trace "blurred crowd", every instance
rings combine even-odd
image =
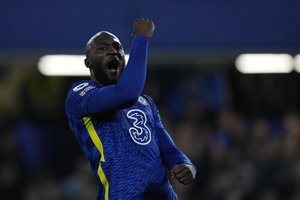
[[[149,73],[145,89],[145,93],[149,94],[156,103],[165,126],[179,148],[186,153],[198,169],[196,181],[192,185],[184,186],[172,181],[180,199],[185,200],[294,200],[300,199],[300,117],[296,109],[285,109],[277,115],[260,112],[247,112],[249,108],[247,102],[236,102],[236,95],[230,77],[227,73],[213,72],[190,72],[176,71],[154,71]],[[18,88],[21,105],[17,115],[1,115],[0,134],[0,200],[96,200],[97,190],[96,183],[89,166],[75,138],[69,129],[67,120],[64,114],[64,99],[68,88],[75,79],[71,78],[48,78],[37,74],[22,81]],[[269,96],[270,100],[277,97]]]

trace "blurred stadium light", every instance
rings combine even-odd
[[[299,54],[295,56],[294,62],[295,70],[300,73],[300,54]]]
[[[294,67],[297,72],[300,72],[300,54],[293,59],[292,55],[286,54],[242,54],[237,57],[235,63],[236,67],[239,72],[244,73],[289,73],[293,71]],[[40,58],[38,64],[38,69],[41,74],[48,76],[89,76],[89,71],[84,64],[85,55],[45,55]],[[130,56],[127,53],[125,56],[126,64]]]
[[[38,64],[38,69],[41,74],[48,76],[89,76],[89,69],[85,66],[84,62],[85,56],[83,55],[45,55],[40,58]],[[127,64],[127,62],[129,57],[126,53],[125,58]]]
[[[84,58],[86,58],[82,55],[45,55],[40,58],[38,64],[38,69],[43,75],[50,76],[84,76],[84,75],[88,76],[89,72],[88,68],[85,67],[84,62]]]
[[[242,73],[288,73],[292,71],[293,71],[293,58],[291,55],[287,54],[243,54],[239,56],[238,56],[235,63],[236,65],[237,70],[241,72]]]

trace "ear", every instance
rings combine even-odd
[[[84,61],[85,62],[85,66],[88,68],[92,67],[90,66],[90,62],[86,57]]]

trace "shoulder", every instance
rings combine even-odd
[[[148,106],[149,104],[152,109],[153,110],[157,110],[157,108],[155,104],[155,103],[151,97],[145,94],[143,94],[139,97],[138,102],[139,102],[145,105],[147,104]]]
[[[144,105],[150,105],[150,106],[154,105],[154,103],[151,97],[145,94],[141,94],[138,99],[138,102]]]
[[[95,92],[95,89],[99,87],[96,83],[90,80],[84,80],[76,82],[70,87],[70,88],[66,97],[65,102],[65,107],[67,111],[67,113],[75,113],[73,112],[80,113],[85,113],[86,109],[85,108],[86,103],[88,100],[89,96]]]
[[[92,87],[93,88],[97,87],[97,84],[94,82],[90,80],[82,80],[80,81],[79,81],[75,83],[73,83],[69,91],[75,92],[75,93],[83,90],[88,87]]]
[[[90,90],[94,88],[99,87],[96,83],[90,80],[82,80],[80,81],[79,81],[75,83],[73,83],[68,92],[68,96],[72,96],[73,95],[78,96],[76,95],[80,96],[83,96]]]
[[[66,101],[67,102],[71,101],[72,103],[73,101],[75,102],[83,98],[84,97],[88,96],[87,93],[91,93],[93,89],[100,87],[94,82],[90,80],[83,80],[81,81],[75,82],[70,88],[67,94]]]

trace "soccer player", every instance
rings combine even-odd
[[[125,68],[124,50],[118,38],[109,32],[103,31],[96,34],[87,42],[85,64],[90,70],[91,80],[84,80],[73,84],[66,99],[66,112],[70,126],[90,163],[92,170],[98,180],[98,199],[126,200],[139,199],[154,199],[159,200],[170,199],[178,199],[168,179],[168,173],[175,179],[185,185],[190,183],[195,179],[196,169],[184,153],[178,149],[163,126],[157,109],[150,97],[141,93],[143,89],[146,77],[148,46],[149,41],[155,29],[154,23],[147,19],[139,19],[134,22],[132,33],[133,39],[128,63]]]

